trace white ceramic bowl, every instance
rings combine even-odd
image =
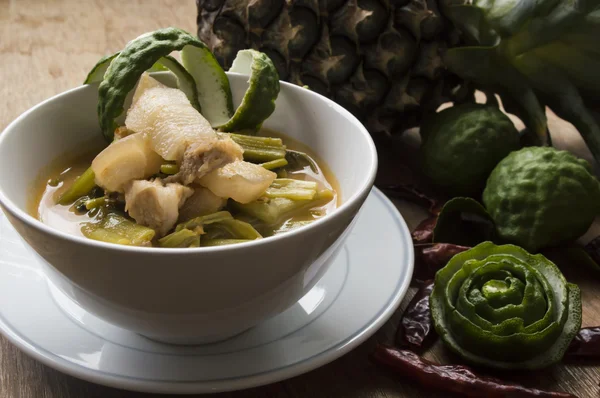
[[[281,132],[309,146],[329,167],[339,182],[342,205],[331,214],[309,225],[281,235],[232,246],[185,249],[142,248],[114,245],[70,235],[45,225],[27,213],[27,204],[32,192],[32,185],[42,169],[55,159],[69,153],[79,153],[94,140],[102,144],[97,118],[97,85],[79,87],[56,96],[30,109],[9,125],[0,136],[0,205],[19,234],[34,250],[44,264],[48,280],[84,308],[109,322],[159,341],[187,344],[218,341],[233,336],[286,309],[303,296],[319,279],[341,247],[361,206],[371,190],[377,169],[377,156],[373,142],[363,125],[345,109],[324,97],[305,89],[282,82],[276,110],[263,125]],[[235,101],[238,105],[247,86],[247,77],[228,73]],[[155,74],[164,83],[174,85],[174,80],[170,74]]]

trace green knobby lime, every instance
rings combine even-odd
[[[484,204],[495,223],[499,237],[507,242],[518,244],[531,252],[535,252],[542,248],[552,246],[577,239],[587,231],[600,209],[600,184],[592,173],[590,165],[585,161],[566,151],[562,151],[549,147],[527,147],[510,154],[497,165],[489,176],[483,195]]]
[[[422,125],[421,130],[423,141],[421,151],[423,172],[436,184],[444,189],[449,193],[456,196],[471,196],[479,194],[483,188],[489,174],[499,161],[511,152],[519,148],[519,134],[510,119],[495,106],[479,104],[464,104],[442,110]]]

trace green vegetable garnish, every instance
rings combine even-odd
[[[197,233],[187,229],[181,229],[163,237],[164,238],[159,239],[158,242],[159,247],[172,248],[181,248],[200,247],[200,235]]]
[[[532,255],[521,248],[513,245],[497,246],[490,242],[484,242],[469,250],[454,256],[447,265],[436,273],[434,289],[430,297],[431,312],[436,330],[448,347],[468,362],[500,369],[536,369],[548,366],[561,360],[572,339],[581,327],[582,312],[580,290],[576,285],[568,283],[556,265],[540,254]]]

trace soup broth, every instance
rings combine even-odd
[[[210,214],[194,214],[186,210],[186,217],[182,217],[186,203],[181,207],[176,227],[167,234],[156,233],[151,239],[140,243],[128,238],[113,240],[109,238],[104,239],[102,234],[96,234],[90,226],[102,224],[113,213],[135,224],[135,219],[128,214],[122,195],[115,194],[96,186],[81,199],[76,200],[72,203],[60,204],[60,200],[73,186],[78,177],[85,173],[100,150],[91,151],[75,158],[61,158],[49,165],[41,174],[33,189],[29,206],[30,214],[49,226],[70,234],[117,243],[135,245],[167,247],[196,247],[197,244],[166,246],[167,238],[180,230],[188,228],[199,236],[195,241],[190,232],[190,243],[199,240],[199,246],[227,244],[242,242],[251,239],[253,232],[248,236],[236,232],[236,228],[246,228],[238,222],[249,224],[257,233],[255,238],[262,238],[285,232],[303,226],[332,212],[337,207],[339,199],[339,189],[335,178],[322,160],[317,158],[307,147],[278,132],[262,129],[258,136],[278,138],[285,144],[287,165],[271,169],[278,174],[271,187],[279,183],[290,184],[291,191],[297,190],[301,197],[307,192],[305,188],[299,187],[294,188],[294,181],[315,182],[317,195],[312,200],[304,199],[299,200],[300,205],[292,206],[290,201],[285,202],[285,186],[282,194],[284,199],[277,199],[278,193],[271,194],[267,193],[249,204],[240,204],[227,197],[215,214],[226,217],[223,226],[216,228],[212,224],[188,226],[200,217],[210,217]],[[282,212],[281,216],[263,215],[260,202],[274,201],[278,200],[294,209]],[[151,178],[164,178],[169,176],[162,173]],[[316,197],[320,192],[325,194],[319,201]]]

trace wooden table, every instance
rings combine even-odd
[[[80,84],[90,68],[101,56],[118,50],[129,40],[144,32],[166,26],[176,26],[195,33],[196,8],[193,0],[148,1],[104,0],[88,1],[66,0],[0,0],[0,130],[27,109],[41,101]],[[405,380],[392,377],[369,363],[367,356],[376,341],[390,341],[393,337],[401,312],[414,293],[411,289],[398,312],[370,340],[350,353],[326,366],[295,378],[268,386],[219,396],[224,397],[350,397],[364,398],[445,396],[432,394]],[[64,375],[29,358],[2,337],[0,341],[0,397],[43,397],[47,398],[92,397],[112,398],[121,397],[149,397],[153,395],[135,393],[99,386]],[[523,374],[517,380],[528,385],[571,392],[581,397],[595,397],[599,395],[600,367],[581,365],[560,365],[541,372]],[[600,324],[600,282],[574,271],[566,276],[579,284],[584,292],[584,326]],[[552,121],[559,132],[554,139],[563,146],[589,156],[571,126]],[[419,215],[415,208],[405,203],[398,203],[411,228],[415,226]],[[426,356],[437,361],[445,361],[447,354],[439,342]]]

